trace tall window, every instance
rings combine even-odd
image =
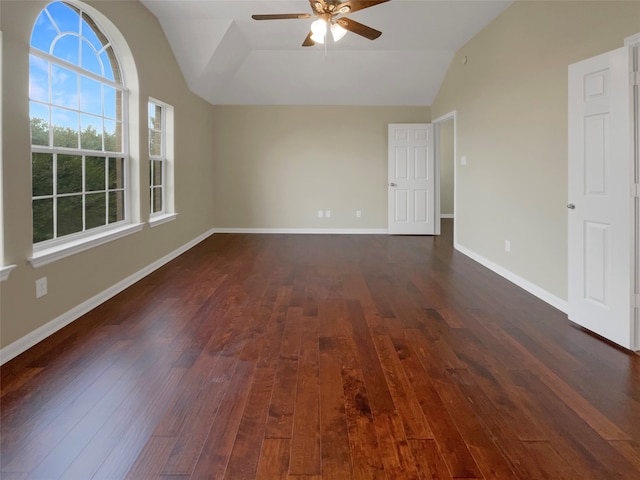
[[[174,205],[173,160],[173,107],[165,103],[150,98],[148,105],[148,130],[149,152],[150,190],[150,224],[153,226],[175,218]]]
[[[30,103],[32,172],[33,243],[49,245],[59,239],[64,242],[102,230],[107,230],[127,220],[125,181],[128,160],[123,114],[125,110],[126,92],[116,54],[109,40],[90,16],[74,3],[55,2],[48,5],[37,18],[32,32],[30,56]]]
[[[165,190],[165,180],[166,176],[165,172],[166,162],[166,117],[164,105],[154,101],[150,101],[148,105],[149,133],[150,189],[150,212],[151,216],[163,214],[165,210],[164,194]]]

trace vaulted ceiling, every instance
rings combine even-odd
[[[260,21],[252,20],[251,14],[312,13],[310,3],[305,0],[141,0],[143,4],[159,19],[189,87],[197,94],[213,104],[270,105],[402,105],[431,106],[455,52],[512,3],[506,0],[394,0],[352,13],[348,17],[383,32],[381,37],[372,41],[350,32],[340,41],[306,47],[301,46],[315,18]]]

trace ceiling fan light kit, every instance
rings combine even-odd
[[[309,0],[313,14],[268,14],[252,15],[253,20],[304,19],[314,17],[318,17],[311,25],[311,30],[301,46],[311,46],[317,43],[324,44],[329,29],[335,42],[339,41],[348,31],[372,40],[377,38],[383,33],[344,16],[345,15],[386,2],[391,0],[350,0],[339,2],[335,0]]]
[[[316,43],[323,44],[326,35],[327,27],[327,22],[323,19],[319,19],[314,21],[311,25],[311,33],[312,31],[311,39]]]

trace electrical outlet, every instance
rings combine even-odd
[[[362,214],[363,213],[359,210],[357,211],[356,212],[356,216],[357,218],[361,218]]]
[[[467,157],[466,155],[462,155],[460,159],[461,163],[462,166],[467,165]]]
[[[330,218],[331,216],[331,212],[330,210],[326,210],[325,212],[325,216],[326,218]]]
[[[323,210],[318,210],[318,218],[323,218],[324,214]]]
[[[511,244],[510,240],[505,240],[505,246],[504,244],[505,252],[509,253],[511,250]]]
[[[36,281],[36,298],[39,298],[47,294],[47,277],[43,277],[37,280]]]

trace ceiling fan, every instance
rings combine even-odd
[[[377,38],[383,33],[379,31],[346,17],[345,15],[386,2],[391,0],[349,0],[341,2],[334,0],[309,0],[313,13],[287,14],[271,14],[251,15],[254,20],[299,19],[318,17],[311,25],[311,30],[301,46],[311,46],[317,43],[324,43],[327,32],[331,31],[334,41],[338,41],[349,31],[372,40]]]

